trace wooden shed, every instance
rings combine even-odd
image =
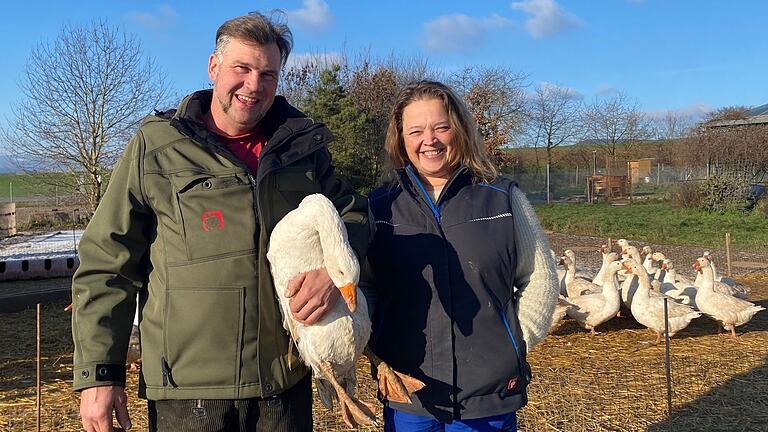
[[[631,184],[637,184],[642,182],[646,182],[646,178],[650,178],[651,169],[653,158],[644,158],[646,159],[632,160],[628,162],[628,172]]]
[[[600,200],[609,201],[616,199],[623,199],[629,197],[630,187],[628,176],[616,175],[593,175],[587,177],[587,202],[596,202]]]

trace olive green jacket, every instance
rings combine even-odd
[[[367,207],[364,199],[334,175],[327,147],[332,135],[324,125],[313,122],[278,96],[260,126],[269,139],[261,154],[258,172],[253,174],[206,129],[201,119],[210,108],[211,90],[190,94],[176,110],[147,117],[118,162],[105,195],[79,243],[80,265],[73,279],[74,388],[78,390],[99,385],[124,385],[126,353],[138,297],[142,351],[140,395],[151,399],[233,399],[271,396],[291,387],[308,372],[289,348],[290,340],[284,329],[266,256],[269,236],[276,224],[308,194],[323,193],[333,201],[346,223],[352,245],[361,258],[368,241]]]

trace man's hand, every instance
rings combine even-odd
[[[306,325],[311,325],[315,323],[325,315],[330,309],[334,307],[340,296],[340,292],[335,286],[329,276],[325,267],[300,274],[289,281],[286,291],[286,297],[290,298],[290,307],[294,317],[299,322]]]
[[[81,393],[81,397],[80,412],[82,424],[86,432],[114,432],[112,425],[112,413],[115,412],[116,417],[120,426],[126,430],[131,429],[131,424],[127,408],[127,397],[123,387],[117,386],[101,386],[84,389]]]

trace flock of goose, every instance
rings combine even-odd
[[[668,329],[670,338],[689,325],[692,320],[705,315],[715,320],[735,337],[735,328],[749,322],[756,313],[765,309],[746,300],[750,289],[736,283],[733,279],[718,275],[711,255],[707,251],[693,263],[696,273],[695,280],[678,273],[671,259],[647,246],[640,249],[621,238],[617,243],[621,249],[621,256],[604,245],[600,249],[603,264],[597,274],[593,275],[578,266],[575,254],[572,250],[565,250],[558,263],[565,270],[558,270],[561,293],[552,323],[552,329],[567,315],[595,335],[598,326],[617,316],[621,316],[623,304],[637,322],[654,331],[657,344],[665,332],[665,320],[664,303],[667,298]]]

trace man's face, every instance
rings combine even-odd
[[[251,131],[263,117],[274,101],[277,87],[281,63],[280,53],[276,44],[259,45],[232,38],[225,48],[220,59],[216,54],[212,54],[209,59],[208,74],[213,83],[213,98],[211,108],[211,114],[216,127],[230,136],[240,135]]]

